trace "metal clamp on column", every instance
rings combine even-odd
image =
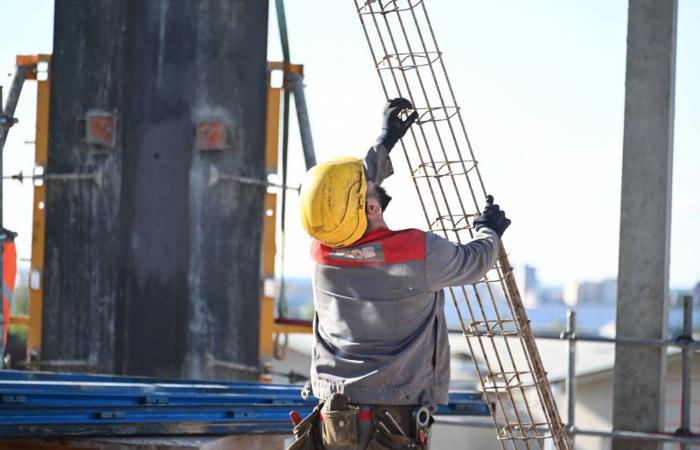
[[[293,190],[299,192],[300,190],[300,186],[295,187],[272,182],[265,180],[245,176],[222,173],[214,166],[211,165],[209,181],[209,186],[216,184],[220,180],[237,182],[237,183],[282,189]]]
[[[44,173],[44,167],[38,166],[33,169],[32,175],[24,175],[23,170],[14,175],[4,176],[1,179],[11,179],[23,183],[25,179],[32,180],[35,186],[42,186],[45,181],[59,181],[63,182],[72,181],[93,181],[98,187],[102,187],[103,181],[103,172],[101,168],[92,173]]]

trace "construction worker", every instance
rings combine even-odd
[[[382,217],[391,199],[380,184],[393,172],[389,152],[417,118],[415,111],[404,120],[401,115],[413,107],[407,99],[390,100],[385,108],[381,135],[364,159],[337,158],[315,166],[305,175],[301,190],[301,218],[303,226],[312,238],[312,258],[316,264],[314,272],[314,341],[309,388],[322,403],[312,414],[295,427],[296,442],[289,448],[378,449],[429,448],[428,427],[432,421],[430,414],[438,404],[447,404],[450,375],[448,336],[445,317],[443,287],[477,283],[496,262],[501,235],[511,223],[489,195],[483,214],[474,221],[475,238],[466,244],[459,245],[432,233],[414,229],[391,231]]]
[[[8,333],[11,316],[11,305],[14,293],[15,282],[17,269],[17,257],[14,239],[17,234],[0,227],[0,242],[2,254],[2,304],[0,310],[0,332],[2,332],[2,336],[0,336],[0,369],[4,364],[5,350],[7,345]]]

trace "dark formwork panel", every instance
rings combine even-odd
[[[212,172],[263,178],[266,77],[267,2],[252,0],[179,1],[103,0],[98,1],[66,0],[56,3],[48,173],[102,172],[102,186],[89,182],[50,182],[47,186],[47,226],[42,367],[155,376],[208,378],[253,377],[258,361],[258,333],[259,253],[263,192],[260,187],[213,179]],[[85,137],[85,116],[90,111],[114,112],[116,118],[114,147],[87,143]],[[195,131],[197,122],[221,122],[226,128],[224,150],[195,150]]]

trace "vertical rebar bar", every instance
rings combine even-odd
[[[566,383],[567,405],[567,423],[566,428],[569,438],[569,442],[572,448],[574,447],[575,436],[573,432],[575,425],[575,412],[576,390],[576,311],[569,309],[567,312],[567,321],[566,336],[568,340],[568,365]]]
[[[680,428],[675,432],[678,434],[685,434],[690,433],[691,405],[692,381],[691,377],[692,369],[691,361],[692,355],[692,347],[685,345],[682,350],[682,372],[681,395],[681,423]],[[692,331],[693,313],[693,297],[686,294],[683,298],[683,334],[678,338],[687,344],[693,341]],[[687,444],[681,444],[681,450],[689,450],[690,446]]]

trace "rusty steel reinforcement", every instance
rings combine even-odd
[[[470,220],[478,214],[487,194],[445,66],[443,53],[438,46],[424,0],[353,0],[386,98],[405,97],[413,103],[420,117],[401,144],[427,223],[432,231],[459,243],[465,243],[475,234]],[[447,289],[458,313],[468,349],[473,358],[485,397],[489,398],[491,416],[501,449],[544,450],[546,441],[551,440],[558,450],[570,449],[566,434],[546,376],[506,252],[501,244],[498,261],[480,282],[473,285]]]

